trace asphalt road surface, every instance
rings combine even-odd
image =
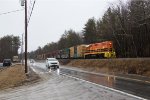
[[[72,69],[61,68],[60,71],[62,73],[63,73],[82,79],[98,84],[109,87],[115,89],[126,92],[130,94],[136,95],[144,98],[150,99],[150,94],[149,96],[150,90],[150,79],[148,78],[142,77],[143,79],[145,78],[145,80],[141,80],[137,78],[135,79],[136,78],[131,78],[127,76],[126,77],[118,76],[108,75],[93,73],[88,73],[88,72],[72,70]],[[147,80],[146,82],[144,81]]]
[[[125,92],[131,94],[141,97],[148,99],[150,99],[150,94],[149,96],[150,90],[150,78],[145,77],[127,76],[120,76],[122,75],[118,76],[108,75],[86,72],[87,71],[82,71],[76,68],[77,69],[71,68],[72,67],[67,68],[63,66],[61,66],[60,69],[60,73],[66,74],[69,75],[92,82],[98,84],[111,88]],[[45,66],[45,64],[43,63],[38,63],[36,64],[42,67],[40,68],[44,68]]]
[[[61,74],[61,70],[51,71],[47,70],[44,63],[34,63],[30,65],[33,70],[34,71],[38,74],[39,74],[42,79],[42,81],[36,83],[31,85],[24,86],[18,87],[14,89],[9,89],[4,91],[0,91],[0,100],[143,100],[143,98],[137,97],[120,92],[115,91],[108,88],[103,87],[98,85],[87,82],[79,79],[70,77],[71,76],[63,75]]]

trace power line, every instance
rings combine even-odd
[[[30,0],[30,4],[28,8],[28,15],[30,15],[31,11],[33,5],[32,0]],[[29,16],[28,16],[29,17]]]
[[[36,2],[36,0],[34,0],[33,4],[30,15],[28,21],[28,25],[29,23],[34,9],[34,6]]]
[[[30,15],[28,21],[29,24],[33,11],[36,0],[34,0],[33,4]]]
[[[25,10],[23,9],[18,9],[20,10],[15,10],[7,12],[1,13],[0,14],[0,15],[4,15],[12,13],[16,13],[17,12]]]

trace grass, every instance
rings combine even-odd
[[[25,82],[27,78],[24,72],[24,67],[20,65],[14,65],[16,66],[6,68],[1,71],[0,72],[0,90],[8,88],[16,87],[17,86],[23,84],[23,82]]]
[[[66,65],[71,66],[82,68],[86,70],[97,72],[106,73],[113,73],[120,74],[118,73],[125,74],[136,74],[150,77],[150,59],[136,59],[129,58],[125,59],[94,59],[80,60],[76,60],[78,59],[70,61],[70,62]]]

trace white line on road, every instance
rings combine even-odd
[[[94,83],[93,83],[89,81],[88,81],[75,77],[65,74],[60,73],[60,75],[62,75],[72,78],[85,82],[87,82],[87,83],[95,85],[105,89],[109,90],[120,93],[124,95],[126,95],[140,100],[147,100],[147,99],[137,96],[136,96],[132,94],[127,93],[122,91],[111,88],[101,85]],[[39,72],[35,72],[37,71],[32,67],[31,67],[34,72],[38,73]]]
[[[150,81],[147,81],[136,79],[124,77],[114,75],[104,74],[100,73],[102,74],[98,73],[90,72],[81,70],[77,70],[65,68],[62,69],[64,69],[76,71],[86,73],[97,75],[106,76],[117,78],[118,78],[126,80],[136,81],[141,82],[150,83]]]
[[[137,96],[131,94],[118,90],[111,88],[101,85],[94,83],[93,83],[89,81],[88,81],[75,77],[65,74],[60,73],[60,75],[62,75],[72,78],[85,82],[98,86],[102,88],[116,92],[121,93],[121,94],[129,96],[140,100],[147,100],[147,99]]]

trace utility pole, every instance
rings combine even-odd
[[[21,57],[22,67],[24,63],[23,62],[23,35],[22,33],[22,37],[21,50]]]
[[[27,59],[27,0],[25,0],[25,71],[26,75],[28,72]]]
[[[27,15],[27,0],[21,0],[21,6],[25,6],[25,73],[28,74],[28,70],[27,61],[27,26],[28,22]]]

